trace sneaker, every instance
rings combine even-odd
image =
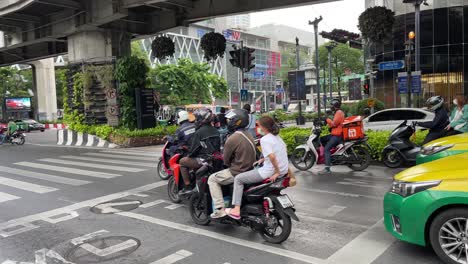
[[[213,220],[214,219],[222,218],[228,215],[226,213],[223,207],[223,209],[222,209],[218,209],[213,212],[210,216]]]
[[[327,175],[331,174],[331,172],[330,167],[325,167],[325,168],[317,173],[320,175]]]

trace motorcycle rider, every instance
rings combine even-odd
[[[18,130],[18,126],[17,125],[12,117],[10,117],[9,120],[6,132],[5,133],[2,138],[1,144],[2,144],[6,141],[4,140],[8,140],[12,134]]]
[[[178,194],[185,195],[190,194],[192,191],[190,179],[190,170],[196,170],[202,167],[200,159],[212,155],[213,153],[220,152],[221,143],[220,140],[220,135],[217,129],[212,126],[213,117],[210,111],[204,108],[198,109],[194,112],[196,131],[193,135],[191,140],[191,144],[188,156],[181,159],[179,163],[180,165],[180,171],[184,181],[185,187]]]
[[[237,109],[235,110],[230,110],[226,115],[227,127],[231,135],[227,140],[224,146],[223,156],[224,164],[228,169],[220,171],[211,175],[208,180],[209,187],[215,209],[211,216],[214,219],[223,217],[227,215],[225,211],[224,201],[222,192],[221,185],[228,185],[234,183],[234,177],[239,174],[251,170],[256,160],[256,151],[254,137],[245,129],[249,123],[249,118],[248,113],[244,110]]]
[[[325,119],[327,124],[331,130],[330,135],[325,136],[320,139],[322,146],[324,146],[325,163],[325,167],[319,174],[331,174],[330,166],[331,168],[331,149],[335,147],[342,141],[343,135],[342,136],[343,130],[343,123],[345,118],[345,114],[341,109],[341,101],[335,98],[330,101],[330,108],[334,115],[333,120],[329,118]]]
[[[183,110],[178,113],[178,120],[179,126],[176,131],[175,134],[174,138],[177,144],[178,145],[171,146],[170,149],[170,156],[172,156],[179,147],[186,146],[190,145],[190,140],[193,135],[194,134],[196,129],[195,124],[191,123],[189,120],[189,114],[188,112]]]
[[[423,142],[423,145],[429,142],[439,138],[445,136],[446,132],[445,128],[449,125],[449,119],[448,114],[446,110],[443,106],[445,100],[440,96],[434,96],[429,98],[426,103],[429,109],[435,112],[435,116],[432,121],[422,122],[415,122],[418,126],[429,129],[429,132]]]

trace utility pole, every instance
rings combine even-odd
[[[309,21],[309,25],[313,25],[314,27],[315,41],[315,63],[316,69],[317,85],[317,102],[318,116],[320,119],[321,113],[321,107],[320,86],[320,78],[319,57],[318,36],[318,25],[323,19],[321,15],[318,19],[316,17],[314,21]]]
[[[333,82],[332,65],[332,58],[331,54],[333,49],[337,46],[337,43],[335,42],[331,42],[330,44],[326,46],[328,53],[329,74],[329,80],[330,100],[333,98]]]
[[[407,53],[407,95],[408,93],[407,107],[410,108],[412,107],[411,96],[412,98],[412,93],[411,89],[412,83],[412,51],[414,48],[414,44],[413,40],[415,37],[415,33],[411,31],[408,35],[408,41],[406,41],[405,46]]]
[[[243,45],[243,40],[241,40],[240,43],[240,51],[241,49],[240,56],[240,62],[241,68],[240,66],[241,78],[241,83],[240,81],[241,86],[241,90],[245,88],[244,85],[244,71],[243,66],[244,66]],[[243,100],[240,100],[241,102],[241,109],[243,108],[244,104],[242,101]],[[241,93],[238,94],[240,95],[239,98],[241,99],[241,95]],[[247,94],[248,96],[248,93]]]
[[[300,53],[299,40],[296,36],[296,61],[297,65],[296,74],[296,86],[297,98],[299,102],[299,113],[297,121],[297,125],[304,125],[305,123],[305,121],[302,115],[302,99],[300,95],[299,86],[298,74],[300,69]]]

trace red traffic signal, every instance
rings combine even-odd
[[[369,83],[370,81],[366,79],[364,84],[363,86],[364,94],[369,95],[370,91],[370,85]]]

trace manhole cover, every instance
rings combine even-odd
[[[96,238],[92,240],[86,241],[86,243],[78,245],[69,250],[65,257],[69,261],[76,264],[99,263],[123,257],[132,253],[140,247],[141,243],[138,239],[127,236],[110,236],[106,237]]]
[[[122,199],[118,200],[115,200],[99,204],[90,208],[91,212],[98,214],[111,214],[120,212],[125,211],[130,211],[135,209],[139,207],[142,203],[141,201],[137,200],[127,200]]]

